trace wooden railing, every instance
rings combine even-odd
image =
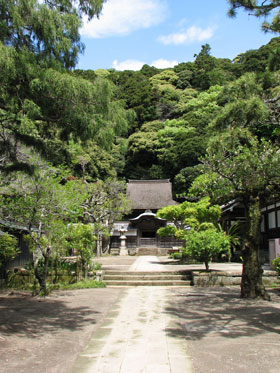
[[[140,247],[156,247],[157,245],[157,239],[155,238],[140,238]]]

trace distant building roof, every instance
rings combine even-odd
[[[168,205],[173,205],[178,204],[172,198],[172,185],[168,179],[164,179],[162,180],[129,180],[127,187],[127,195],[132,205],[133,209],[141,210],[145,210],[150,209],[150,210],[159,209]]]

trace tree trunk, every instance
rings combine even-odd
[[[107,238],[107,237],[103,239],[102,240],[102,255],[107,255],[105,254],[109,253],[110,245],[110,237]],[[104,243],[104,247],[103,245]]]
[[[81,259],[81,263],[83,272],[83,276],[85,280],[88,280],[88,265],[86,260]]]
[[[246,228],[245,238],[242,250],[243,266],[241,286],[241,298],[256,298],[260,297],[267,300],[270,300],[270,296],[265,289],[262,279],[262,275],[263,271],[260,263],[259,256],[260,234],[260,223],[261,219],[260,202],[258,197],[252,198],[252,197],[244,202],[245,214],[246,222],[245,220]]]
[[[96,256],[98,257],[102,256],[102,247],[101,234],[99,233],[97,234],[96,249]]]
[[[42,258],[43,260],[42,268],[40,269],[38,264],[39,264],[38,260],[37,263],[34,263],[34,274],[39,284],[40,288],[40,293],[44,295],[47,295],[48,293],[46,283],[48,271],[48,265],[49,261],[50,253],[51,252],[49,248],[47,248],[46,253],[44,253]]]

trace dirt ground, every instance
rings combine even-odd
[[[86,345],[93,333],[101,322],[112,305],[122,294],[122,288],[101,288],[54,292],[50,296],[43,298],[32,297],[28,294],[23,292],[13,292],[9,291],[0,293],[0,372],[9,373],[20,372],[27,373],[68,373],[77,357]]]

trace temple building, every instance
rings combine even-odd
[[[170,223],[164,219],[156,217],[156,212],[161,208],[170,205],[174,205],[178,203],[172,199],[172,185],[168,179],[162,180],[129,180],[127,187],[127,196],[130,201],[132,209],[130,215],[125,217],[123,221],[115,222],[110,245],[110,250],[112,254],[120,254],[121,247],[124,243],[128,254],[147,255],[164,255],[171,251],[176,247],[181,245],[181,242],[171,237],[160,237],[157,233],[158,229],[172,223]]]

